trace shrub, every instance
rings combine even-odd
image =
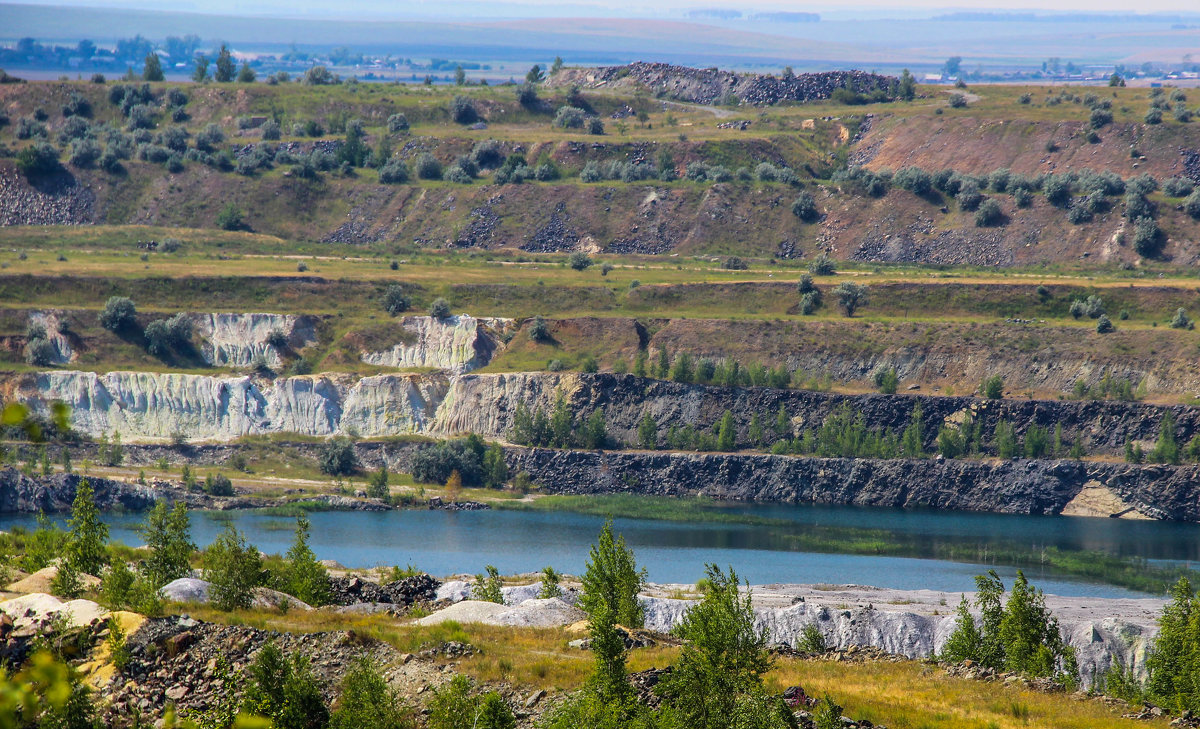
[[[722,268],[726,270],[749,270],[749,264],[743,259],[737,256],[731,256],[722,262]]]
[[[593,160],[588,160],[580,171],[580,181],[587,183],[591,183],[603,180],[603,176],[597,163]],[[1198,209],[1200,209],[1200,200],[1198,200]]]
[[[190,521],[186,504],[179,500],[169,512],[165,501],[158,501],[148,514],[145,523],[137,529],[146,544],[149,553],[141,563],[140,572],[156,589],[174,580],[191,574],[190,558],[196,547],[190,537]]]
[[[485,565],[486,575],[475,575],[475,584],[471,589],[471,599],[504,605],[504,600],[502,589],[502,582],[497,569],[492,565]]]
[[[517,724],[510,708],[496,692],[489,692],[481,696],[471,694],[471,682],[464,676],[458,675],[442,689],[435,690],[433,698],[429,704],[428,729],[513,729]]]
[[[329,729],[358,729],[366,727],[373,729],[409,729],[415,725],[410,716],[410,711],[403,703],[397,692],[390,687],[377,665],[367,659],[362,659],[354,665],[342,680],[337,706],[330,716]]]
[[[983,396],[988,399],[999,399],[1003,397],[1003,391],[1004,381],[1002,377],[998,375],[993,375],[984,379],[980,389]]]
[[[544,318],[538,315],[531,322],[529,328],[529,336],[531,340],[539,342],[548,340],[550,336],[549,328]]]
[[[224,133],[218,125],[213,123],[208,123],[200,132],[196,134],[195,141],[196,148],[202,151],[209,152],[215,151],[217,146],[223,142],[225,138]]]
[[[1144,117],[1144,121],[1146,124],[1153,125],[1161,124],[1163,119],[1162,111],[1157,107],[1151,107],[1146,113]]]
[[[396,159],[391,159],[382,166],[379,171],[379,176],[380,182],[387,184],[403,184],[408,182],[410,178],[409,168],[402,160]]]
[[[1187,329],[1191,326],[1191,321],[1183,308],[1178,308],[1170,323],[1170,327],[1174,329]]]
[[[100,315],[99,319],[101,326],[112,332],[119,332],[133,327],[136,323],[136,311],[134,303],[127,297],[114,297],[108,299],[103,310]]]
[[[899,382],[899,378],[895,368],[878,369],[874,376],[874,382],[879,391],[884,394],[895,394]]]
[[[234,203],[227,203],[218,214],[216,221],[217,226],[222,229],[228,231],[233,231],[240,230],[245,227],[242,212]]]
[[[858,308],[868,303],[868,292],[866,286],[855,282],[843,281],[836,286],[831,292],[838,299],[838,303],[847,317],[852,317]]]
[[[1161,249],[1163,235],[1156,221],[1150,217],[1139,217],[1135,222],[1133,239],[1134,247],[1138,254],[1145,257],[1152,257],[1158,254]]]
[[[418,156],[416,163],[416,169],[418,177],[422,179],[433,180],[442,179],[442,167],[440,162],[431,154],[426,152]]]
[[[1057,207],[1064,208],[1070,204],[1072,197],[1072,193],[1070,181],[1068,177],[1064,175],[1056,175],[1052,174],[1046,176],[1041,187],[1048,202]]]
[[[820,213],[815,200],[811,193],[807,191],[802,191],[793,202],[791,209],[793,214],[801,220],[807,223],[812,223],[820,219]]]
[[[280,126],[276,121],[269,119],[261,125],[262,139],[271,141],[280,139],[282,134]]]
[[[823,276],[832,275],[836,273],[836,262],[831,257],[824,253],[821,253],[809,263],[808,270],[812,275]]]
[[[409,131],[410,126],[405,114],[401,113],[397,113],[389,116],[387,122],[387,127],[390,134],[403,133]]]
[[[450,109],[451,116],[454,121],[459,124],[466,125],[472,124],[480,120],[480,118],[475,106],[469,97],[459,95],[454,97]]]
[[[233,525],[229,524],[203,553],[203,578],[211,583],[211,596],[213,604],[220,610],[243,609],[249,607],[253,598],[252,589],[259,584],[262,565],[258,550],[248,543]]]
[[[1004,220],[1004,215],[1002,210],[996,200],[988,199],[982,202],[976,212],[974,221],[977,227],[989,227],[1001,224]]]
[[[330,72],[327,67],[320,65],[316,65],[307,70],[302,78],[302,83],[306,85],[333,85],[339,82],[338,77]]]
[[[1105,315],[1101,315],[1097,320],[1096,331],[1101,334],[1111,333],[1111,332],[1115,331],[1115,327],[1109,318]]]
[[[348,437],[336,437],[329,440],[324,444],[318,457],[318,466],[323,473],[334,476],[342,476],[352,474],[358,470],[359,464],[353,444]]]
[[[1162,190],[1167,196],[1179,198],[1188,197],[1196,187],[1190,179],[1176,177],[1165,180],[1162,185]]]
[[[294,542],[285,557],[285,566],[280,581],[283,591],[313,606],[321,606],[329,603],[331,598],[329,578],[324,566],[320,564],[309,546],[310,523],[306,516],[300,514],[297,518]]]
[[[929,174],[920,168],[909,166],[899,170],[892,176],[892,184],[920,196],[927,196],[932,192],[934,187],[932,178]]]
[[[962,94],[954,93],[949,96],[948,101],[948,105],[952,108],[965,108],[968,104],[966,97]]]
[[[301,654],[294,654],[288,660],[273,642],[268,642],[259,652],[243,676],[248,681],[240,708],[243,714],[269,719],[269,725],[278,729],[317,729],[326,726],[329,716],[320,688],[309,666],[308,658]]]
[[[482,441],[470,437],[462,439],[447,441],[419,449],[413,457],[412,468],[413,479],[420,483],[442,484],[447,482],[456,471],[465,486],[476,486],[482,483],[484,475],[482,461],[485,452]]]
[[[560,106],[557,111],[554,119],[552,123],[556,127],[567,129],[582,129],[587,119],[587,113],[582,109],[570,106]]]
[[[23,354],[26,363],[32,366],[39,367],[46,367],[53,364],[57,356],[57,350],[53,343],[44,338],[38,338],[27,341],[23,349]]]
[[[384,310],[393,315],[401,313],[407,310],[410,306],[410,301],[401,286],[397,285],[390,285],[383,296],[382,303]]]
[[[605,129],[603,121],[597,117],[592,117],[588,123],[588,134],[599,136],[605,134]]]
[[[449,304],[446,299],[439,297],[432,302],[429,311],[429,315],[437,319],[443,319],[451,316],[451,309]]]
[[[206,476],[203,488],[204,492],[212,496],[223,496],[221,497],[233,496],[235,492],[231,481],[226,475],[217,473]]]
[[[1093,129],[1100,129],[1113,122],[1113,116],[1110,110],[1100,108],[1096,108],[1091,111],[1090,118],[1090,123]]]
[[[1033,203],[1033,194],[1028,190],[1023,188],[1019,188],[1013,191],[1013,199],[1018,208],[1027,208]]]
[[[456,164],[446,169],[443,175],[444,180],[458,184],[472,184],[474,177],[462,167]]]
[[[580,271],[587,270],[593,263],[592,259],[587,254],[580,251],[576,251],[571,254],[568,260],[569,265],[573,270]]]
[[[47,143],[37,143],[22,149],[18,154],[16,160],[17,169],[27,178],[34,178],[55,173],[61,170],[57,149]]]

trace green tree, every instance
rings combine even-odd
[[[311,525],[307,517],[302,514],[297,519],[294,541],[285,558],[286,564],[284,578],[285,591],[310,605],[318,606],[326,604],[330,601],[330,588],[328,575],[324,566],[319,563],[309,545]]]
[[[258,653],[247,671],[248,684],[242,702],[242,711],[249,715],[270,719],[275,729],[324,729],[330,717],[319,686],[311,670],[307,657],[297,652],[288,660],[272,641],[266,644]]]
[[[916,81],[909,69],[905,68],[902,71],[898,87],[898,98],[905,101],[911,101],[915,97],[916,89]]]
[[[670,365],[668,352],[665,347],[660,347],[658,351],[657,362],[654,373],[654,377],[661,379],[667,379]]]
[[[482,465],[484,473],[484,485],[491,488],[501,488],[509,481],[509,472],[503,450],[498,444],[492,444],[484,454]]]
[[[538,594],[538,599],[544,599],[562,597],[562,591],[559,585],[562,576],[551,566],[547,566],[542,571],[541,587]]]
[[[1182,577],[1171,589],[1171,599],[1164,608],[1159,620],[1159,631],[1146,658],[1147,681],[1146,686],[1147,697],[1155,703],[1176,710],[1195,710],[1200,707],[1200,634],[1197,627],[1200,622],[1200,603],[1189,580]]]
[[[955,629],[947,641],[941,656],[942,660],[957,663],[967,660],[980,662],[983,649],[983,637],[969,608],[969,603],[963,594],[956,610],[957,619]]]
[[[638,427],[637,432],[638,444],[640,448],[647,450],[655,450],[657,447],[657,432],[658,428],[657,423],[649,411],[646,411],[640,421]]]
[[[232,82],[234,80],[236,69],[232,56],[226,44],[221,45],[215,65],[214,80],[220,83]]]
[[[676,715],[681,725],[696,729],[725,729],[730,726],[730,718],[740,713],[744,700],[764,694],[762,678],[772,665],[766,649],[766,630],[756,628],[749,589],[742,595],[736,573],[731,569],[726,573],[712,563],[706,569],[704,598],[686,613],[674,633],[686,642],[670,674],[663,678],[659,690]],[[778,715],[768,712],[755,726],[785,726]]]
[[[595,544],[591,546],[582,585],[583,592],[579,604],[580,608],[591,617],[602,609],[608,611],[612,621],[630,628],[641,628],[644,622],[644,610],[637,596],[646,584],[646,571],[638,569],[633,551],[627,547],[623,537],[614,537],[611,518],[605,522]]]
[[[1004,379],[998,375],[994,375],[986,378],[982,382],[980,390],[984,397],[988,399],[1001,399],[1003,395]]]
[[[901,447],[903,455],[908,458],[920,458],[925,456],[923,421],[923,411],[919,402],[914,407],[910,418],[910,422],[902,434]]]
[[[133,301],[126,297],[113,296],[108,299],[100,315],[99,320],[102,327],[114,333],[131,328],[136,324],[136,309]]]
[[[717,449],[723,451],[733,451],[736,446],[737,431],[731,411],[727,409],[724,413],[720,422],[717,435]]]
[[[403,703],[397,692],[390,687],[376,664],[367,659],[362,659],[355,664],[342,680],[337,706],[329,717],[329,729],[410,729],[416,726],[411,716],[411,712]]]
[[[191,77],[194,83],[203,83],[209,81],[208,69],[209,61],[204,55],[197,55],[194,60],[194,68]]]
[[[1005,647],[1005,670],[1037,677],[1057,677],[1072,685],[1078,678],[1074,650],[1064,642],[1057,620],[1046,607],[1042,591],[1030,586],[1022,571],[1018,570],[999,628],[999,640]]]
[[[386,500],[390,497],[389,480],[389,473],[386,459],[382,464],[380,469],[376,474],[372,476],[367,491],[367,496],[371,498]]]
[[[583,447],[591,449],[603,448],[607,443],[607,434],[603,408],[597,408],[588,417],[583,425],[580,440]]]
[[[109,534],[107,525],[102,521],[94,499],[94,492],[87,479],[82,479],[77,488],[70,519],[67,524],[67,536],[65,548],[65,561],[80,572],[92,575],[98,575],[101,569],[107,562],[107,553],[106,544]]]
[[[495,603],[503,605],[505,601],[502,592],[502,581],[496,567],[490,564],[485,566],[486,575],[476,575],[475,585],[471,590],[471,599]]]
[[[880,392],[884,394],[895,394],[899,383],[899,378],[895,368],[877,369],[874,377],[875,383]]]
[[[143,80],[149,82],[159,82],[164,80],[164,75],[160,60],[156,54],[152,52],[147,54],[144,60],[144,66],[142,76]]]
[[[537,84],[545,79],[545,75],[539,64],[534,64],[527,73],[525,79],[528,84]]]
[[[187,576],[191,573],[190,558],[196,547],[191,538],[190,529],[190,518],[186,504],[179,500],[169,512],[166,502],[159,500],[147,515],[146,522],[138,529],[150,552],[139,566],[143,576],[157,589],[174,580]]]
[[[999,420],[996,425],[993,436],[993,442],[998,457],[1005,459],[1011,458],[1017,454],[1017,443],[1015,434],[1011,424],[1004,420]]]
[[[252,589],[261,583],[262,563],[258,550],[248,543],[232,524],[228,524],[203,553],[203,578],[211,584],[211,598],[214,605],[221,610],[243,609],[249,607],[253,598]]]
[[[682,352],[676,355],[675,360],[670,373],[670,379],[676,382],[687,383],[693,381],[693,370],[691,357],[687,352]]]
[[[244,60],[237,75],[237,81],[240,83],[252,83],[256,81],[256,73]]]
[[[338,476],[350,475],[358,470],[359,465],[353,444],[348,437],[335,437],[326,442],[322,448],[318,460],[318,464],[321,471],[329,475]]]
[[[1180,450],[1175,437],[1176,419],[1172,411],[1166,410],[1161,420],[1159,432],[1154,449],[1150,452],[1150,460],[1157,463],[1180,464]]]

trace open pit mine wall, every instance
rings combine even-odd
[[[739,442],[748,446],[748,423],[755,412],[768,424],[782,403],[796,432],[819,424],[846,404],[870,426],[899,430],[908,424],[915,404],[923,408],[927,446],[932,447],[940,423],[972,413],[990,434],[1001,418],[1012,423],[1019,435],[1035,424],[1051,429],[1061,422],[1067,442],[1081,435],[1089,452],[1119,453],[1127,437],[1152,445],[1165,409],[1136,403],[1027,401],[921,396],[841,395],[803,391],[693,386],[627,376],[536,373],[450,375],[438,374],[392,374],[364,377],[329,374],[275,379],[138,372],[96,373],[51,371],[25,376],[15,386],[17,396],[43,411],[56,399],[70,405],[74,428],[93,437],[120,431],[124,442],[162,442],[181,432],[191,441],[229,441],[244,435],[283,433],[316,436],[355,434],[366,437],[418,434],[446,437],[473,432],[488,438],[506,439],[518,403],[548,411],[561,394],[579,418],[603,407],[612,439],[633,442],[637,423],[646,411],[658,420],[660,438],[671,425],[709,427],[728,408],[740,425]],[[810,459],[781,456],[511,450],[512,467],[526,471],[550,491],[703,492],[736,499],[932,507],[1023,513],[1061,513],[1081,496],[1100,498],[1103,513],[1189,521],[1200,520],[1197,468],[1046,460],[1035,461]],[[1177,439],[1185,443],[1200,426],[1195,408],[1177,407]]]

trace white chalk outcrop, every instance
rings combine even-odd
[[[365,377],[336,374],[321,374],[265,380],[246,375],[208,375],[122,371],[105,373],[56,370],[32,374],[17,387],[17,395],[37,412],[48,413],[50,404],[58,400],[70,407],[73,428],[92,437],[119,432],[126,441],[165,441],[174,433],[185,433],[190,439],[220,441],[256,434],[285,433],[320,436],[354,433],[367,437],[416,434],[451,435],[473,432],[489,437],[502,437],[510,425],[505,403],[522,397],[531,407],[549,407],[559,386],[569,387],[573,377],[527,373],[447,377],[439,373],[415,374],[396,373]]]
[[[208,313],[190,315],[197,332],[203,341],[202,354],[206,362],[214,366],[235,367],[248,367],[260,360],[269,366],[276,367],[281,363],[281,355],[273,341],[282,335],[290,349],[299,350],[317,340],[313,317],[262,313]]]
[[[425,316],[408,316],[400,322],[409,337],[387,350],[363,353],[362,360],[368,364],[405,369],[426,368],[440,370],[454,374],[463,374],[486,365],[499,345],[500,337],[515,324],[512,319],[478,318],[463,314],[444,318]]]

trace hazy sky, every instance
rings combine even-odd
[[[761,0],[750,3],[737,0],[607,0],[603,2],[548,0],[487,1],[447,2],[443,0],[354,0],[330,5],[326,0],[203,0],[22,0],[27,3],[53,5],[76,5],[182,11],[205,13],[268,15],[312,15],[350,17],[367,14],[374,17],[481,18],[545,16],[553,17],[583,16],[638,16],[681,17],[686,10],[700,8],[736,8],[748,12],[767,10],[797,10],[843,17],[861,10],[905,15],[928,10],[979,9],[1046,12],[1079,11],[1137,13],[1157,12],[1200,13],[1200,4],[1192,0],[1141,0],[1134,4],[1125,0],[1057,0],[1052,7],[1035,7],[1027,0],[859,0],[851,4]],[[5,3],[0,0],[0,17]]]

